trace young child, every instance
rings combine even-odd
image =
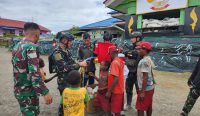
[[[43,69],[45,65],[44,60],[40,58],[39,61],[39,67],[41,76],[43,81],[47,80],[46,79],[46,74]]]
[[[138,51],[139,55],[143,58],[140,61],[138,65],[137,72],[137,76],[139,89],[136,104],[136,108],[138,111],[138,116],[144,116],[144,112],[146,111],[147,116],[151,116],[152,114],[152,106],[154,90],[154,85],[155,83],[152,71],[153,63],[151,59],[148,55],[152,49],[152,47],[151,43],[147,42],[143,42],[137,46],[139,53]]]
[[[100,76],[98,79],[93,73],[89,73],[91,76],[95,78],[95,79],[98,83],[98,90],[97,95],[94,100],[94,102],[95,106],[104,111],[105,113],[105,115],[110,115],[110,104],[108,98],[107,100],[105,96],[107,91],[108,71],[110,66],[110,62],[108,61],[102,61],[100,64]]]
[[[71,71],[67,74],[66,72],[64,75],[64,76],[68,76],[67,80],[63,80],[66,81],[68,81],[71,86],[72,87],[66,88],[65,88],[62,95],[61,104],[63,104],[63,108],[64,116],[84,116],[84,113],[85,103],[89,101],[90,99],[89,95],[88,94],[86,89],[84,88],[80,88],[81,80],[81,76],[79,72],[75,70],[72,71]]]

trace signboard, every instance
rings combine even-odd
[[[133,32],[137,30],[137,16],[127,16],[126,18],[125,31],[125,37],[126,39],[130,39],[129,35]]]
[[[137,0],[137,9],[136,13],[138,14],[142,14],[154,12],[163,11],[177,9],[186,8],[188,4],[188,0]]]
[[[200,7],[191,7],[193,8],[189,8],[185,9],[185,14],[186,12],[185,16],[185,19],[184,32],[185,35],[200,35]]]

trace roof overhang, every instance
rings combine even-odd
[[[104,3],[106,7],[107,7],[116,11],[127,14],[135,14],[135,10],[133,10],[137,7],[135,6],[136,4],[136,0],[106,0]]]
[[[106,0],[104,3],[106,7],[112,8],[116,7],[121,4],[124,0]]]
[[[98,27],[98,28],[85,28],[85,29],[81,29],[81,30],[89,31],[89,30],[103,30],[103,29],[111,29],[111,28],[119,29],[119,30],[124,31],[124,29],[122,29],[121,27],[119,27],[120,25],[125,25],[125,22],[122,21],[122,22],[118,22],[114,24],[112,26],[108,26],[108,27]],[[119,26],[118,25],[119,25]]]
[[[125,20],[126,17],[124,13],[116,12],[118,13],[113,13],[111,16],[118,19]]]

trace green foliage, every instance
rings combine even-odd
[[[85,31],[81,31],[79,27],[77,26],[72,26],[69,30],[65,30],[67,31],[74,35],[76,39],[79,38],[80,40],[82,33],[86,32]]]

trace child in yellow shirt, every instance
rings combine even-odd
[[[74,70],[70,72],[63,75],[67,76],[67,80],[63,80],[66,81],[68,81],[70,85],[70,87],[65,88],[63,92],[61,100],[61,104],[63,104],[63,108],[64,116],[84,116],[85,103],[89,101],[90,99],[90,98],[86,89],[87,88],[81,88],[80,86],[81,80],[81,76],[79,72]]]

